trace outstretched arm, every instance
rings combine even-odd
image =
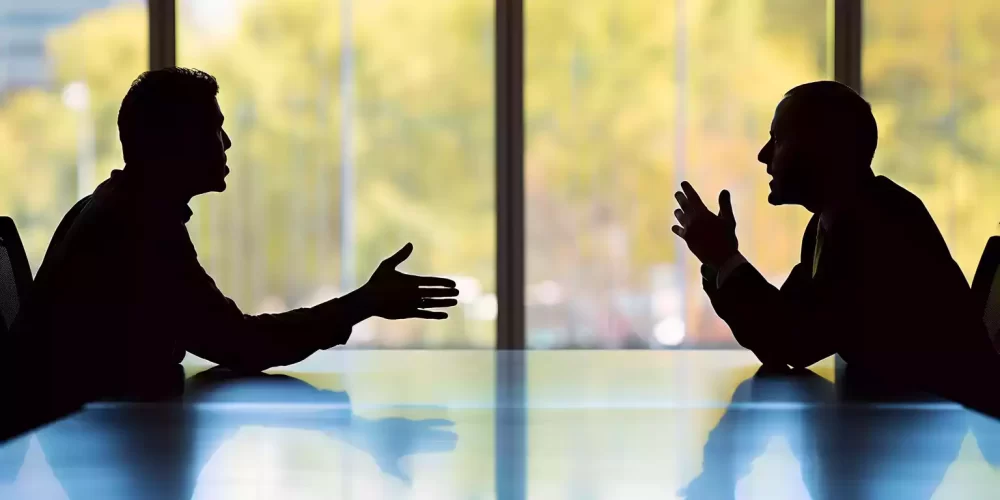
[[[193,247],[188,239],[183,259],[160,259],[161,262],[175,263],[173,269],[152,270],[161,278],[153,293],[163,300],[144,300],[140,302],[158,307],[156,311],[148,311],[148,318],[160,317],[160,321],[152,320],[154,329],[162,330],[155,338],[174,339],[186,351],[237,371],[252,372],[299,362],[317,351],[346,343],[354,325],[374,315],[388,319],[446,319],[448,314],[433,309],[455,306],[458,293],[454,282],[443,278],[410,276],[395,270],[413,252],[410,244],[383,262],[364,286],[344,296],[310,308],[297,309],[278,314],[246,315],[220,291],[198,262]]]

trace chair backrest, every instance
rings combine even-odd
[[[15,225],[12,219],[8,217],[0,217],[0,311],[2,331],[8,331],[13,323],[21,306],[25,302],[32,280],[30,267]]]
[[[974,299],[983,312],[983,318],[985,326],[994,346],[1000,350],[1000,236],[994,236],[989,239],[977,269],[972,285]]]

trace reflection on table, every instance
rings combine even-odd
[[[832,359],[814,366],[812,371],[762,368],[749,353],[733,351],[526,352],[351,351],[324,353],[281,373],[244,377],[189,362],[183,399],[154,403],[105,403],[89,405],[85,410],[0,447],[0,498],[65,498],[73,500],[115,498],[315,498],[553,499],[900,498],[993,498],[1000,489],[1000,423],[944,401],[887,387],[849,369],[835,374]]]
[[[444,415],[445,409],[431,406],[399,411],[397,416],[369,416],[356,413],[347,391],[320,388],[300,378],[279,374],[239,376],[225,370],[209,369],[188,378],[183,398],[152,403],[106,402],[89,404],[85,410],[5,444],[0,450],[0,482],[0,498],[67,498],[71,500],[121,498],[251,498],[355,496],[361,498],[413,489],[415,472],[423,482],[432,479],[424,470],[439,468],[449,474],[447,455],[455,450],[458,441],[453,421],[430,414]],[[337,377],[319,376],[328,385],[337,386]],[[416,456],[431,457],[421,463],[410,462]],[[369,407],[367,414],[392,412]],[[409,418],[406,414],[429,415],[424,418]]]

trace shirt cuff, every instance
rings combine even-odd
[[[728,277],[740,266],[748,263],[747,259],[739,253],[737,253],[728,259],[718,270],[716,278],[716,289],[721,288]]]

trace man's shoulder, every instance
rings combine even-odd
[[[869,241],[875,242],[874,246],[884,249],[894,260],[919,262],[921,266],[947,266],[951,272],[957,269],[943,236],[932,215],[918,196],[896,183],[884,177],[879,177],[873,209],[867,213],[863,235]]]
[[[875,181],[875,186],[872,207],[875,211],[875,215],[881,215],[883,219],[897,219],[891,222],[896,222],[900,219],[906,219],[918,222],[933,222],[929,212],[921,199],[915,194],[888,178],[880,175]]]
[[[53,235],[51,246],[74,243],[96,236],[100,237],[106,227],[114,224],[113,219],[125,219],[129,211],[126,207],[119,207],[120,203],[108,192],[99,187],[94,193],[79,200],[67,213]]]
[[[111,177],[98,186],[93,193],[79,200],[66,214],[53,235],[47,254],[66,254],[85,255],[96,252],[101,259],[118,257],[120,253],[142,251],[140,247],[146,247],[167,249],[186,248],[190,240],[183,222],[169,218],[152,216],[141,201],[141,193],[135,192],[122,183],[120,178]]]
[[[852,218],[851,224],[857,231],[858,236],[870,241],[904,242],[910,245],[923,244],[933,244],[943,239],[935,221],[921,199],[915,194],[886,177],[879,176],[875,180],[863,205]]]
[[[57,235],[63,231],[68,231],[78,219],[92,200],[92,195],[87,195],[76,202],[64,216],[56,230]]]

